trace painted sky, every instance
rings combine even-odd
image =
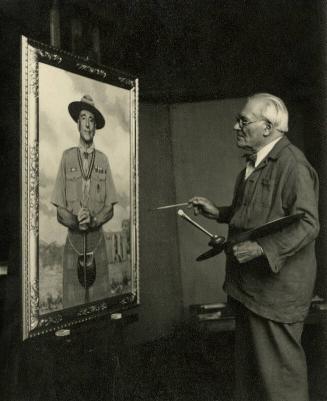
[[[40,182],[40,239],[49,243],[55,241],[59,244],[65,243],[67,229],[58,223],[56,217],[56,209],[50,202],[52,191],[63,151],[68,148],[79,144],[79,133],[76,124],[68,113],[68,105],[73,101],[80,100],[86,93],[92,97],[96,106],[105,117],[106,123],[103,129],[97,130],[94,141],[96,147],[107,155],[111,168],[119,199],[119,203],[115,207],[115,217],[105,226],[106,230],[117,231],[121,229],[121,219],[129,218],[130,212],[129,208],[130,200],[130,108],[129,103],[130,95],[129,91],[68,72],[39,62],[39,148],[40,156],[39,160]]]

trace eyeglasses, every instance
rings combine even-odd
[[[237,116],[236,121],[241,129],[242,129],[247,126],[255,122],[260,121],[262,120],[249,121],[247,120],[243,117],[238,117]]]
[[[251,124],[260,121],[266,121],[266,123],[273,124],[268,120],[264,119],[260,119],[252,121],[249,121],[245,118],[241,116],[237,116],[239,117],[236,117],[236,121],[239,126],[241,130],[245,127],[246,127]],[[286,132],[277,128],[275,128],[275,130],[280,132],[284,134]]]

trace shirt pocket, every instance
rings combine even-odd
[[[97,202],[103,202],[105,201],[106,191],[106,173],[102,172],[98,172],[94,174],[94,184],[93,188],[94,198]]]
[[[81,184],[81,174],[80,172],[76,170],[77,171],[68,171],[66,174],[66,197],[68,202],[70,202],[78,200],[78,188]]]

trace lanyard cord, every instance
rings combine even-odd
[[[83,178],[85,181],[89,180],[94,167],[95,155],[95,150],[92,152],[91,157],[91,162],[90,160],[88,171],[86,175],[83,166],[83,164],[81,156],[81,152],[80,152],[79,148],[77,148],[77,152],[78,160],[80,168]]]
[[[80,256],[84,255],[82,254],[84,253],[80,253],[73,244],[70,238],[69,231],[68,233],[68,237],[69,243],[72,248],[75,252],[77,254]],[[86,253],[94,253],[100,244],[102,240],[103,236],[102,235],[98,236],[100,237],[96,245],[92,251]]]

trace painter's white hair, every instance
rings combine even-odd
[[[283,100],[275,96],[268,93],[260,93],[252,95],[248,99],[248,101],[254,101],[252,100],[258,101],[262,104],[262,108],[260,110],[261,117],[266,120],[273,124],[274,127],[279,131],[284,132],[288,132],[288,111]]]

